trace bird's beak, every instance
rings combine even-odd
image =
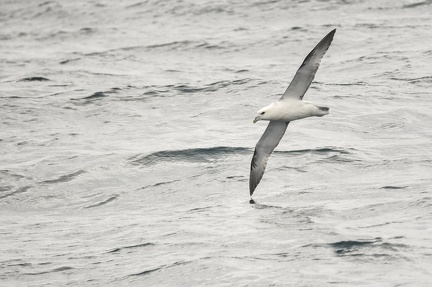
[[[253,123],[255,123],[261,119],[258,115],[256,118],[255,116],[255,120],[254,118]]]

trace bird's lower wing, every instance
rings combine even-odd
[[[272,152],[279,143],[285,132],[289,122],[270,121],[264,133],[256,145],[253,157],[251,163],[250,180],[249,178],[250,195],[252,196],[253,193],[263,176],[268,159]]]

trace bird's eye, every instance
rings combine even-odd
[[[261,112],[260,115],[264,115],[265,113],[266,112]]]

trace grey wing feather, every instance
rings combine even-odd
[[[319,67],[320,62],[324,55],[328,49],[333,39],[336,29],[334,29],[325,36],[307,56],[298,70],[290,84],[280,100],[291,98],[292,99],[302,100],[304,95],[312,82]]]
[[[270,121],[264,133],[256,145],[253,157],[251,163],[250,177],[249,181],[250,195],[252,196],[253,193],[263,176],[268,159],[274,149],[279,143],[285,132],[289,122]]]

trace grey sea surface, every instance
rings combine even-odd
[[[137,0],[103,1],[0,0],[0,286],[431,286],[432,274],[432,0],[379,1],[306,0],[302,1],[143,1]],[[257,110],[280,97],[308,52],[334,27],[338,31],[304,100],[331,107],[331,115],[293,122],[269,160],[264,178],[255,192],[256,205],[249,205],[248,177],[253,148],[266,127],[266,122],[251,124]]]

